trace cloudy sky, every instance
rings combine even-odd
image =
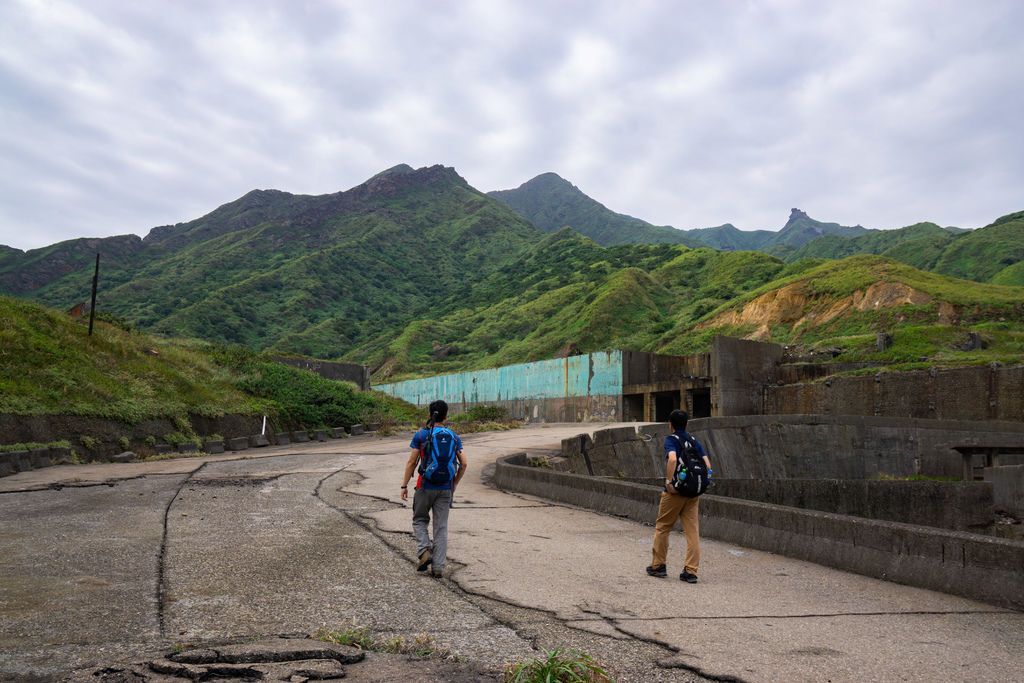
[[[27,250],[76,237],[148,232],[154,226],[191,220],[258,187],[313,195],[345,190],[398,163],[452,166],[480,191],[514,188],[540,173],[554,171],[614,211],[685,229],[732,223],[743,229],[780,229],[794,206],[820,220],[890,229],[924,220],[975,228],[1024,207],[1024,7],[1020,0],[696,1],[507,0],[277,0],[3,0],[0,4],[0,243]]]

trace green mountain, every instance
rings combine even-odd
[[[669,226],[656,226],[636,218],[613,212],[554,173],[543,173],[513,190],[491,191],[488,195],[505,203],[514,211],[528,220],[542,232],[553,233],[564,227],[570,227],[604,247],[621,244],[650,244],[667,243],[697,245],[697,240],[688,239],[684,233]]]
[[[856,236],[869,231],[859,226],[850,227],[816,221],[798,209],[793,209],[785,226],[778,232],[764,230],[742,231],[729,223],[716,227],[681,231],[670,226],[655,226],[638,219],[611,211],[556,174],[544,173],[513,190],[494,191],[487,194],[505,203],[543,232],[552,233],[564,227],[570,227],[601,245],[674,243],[693,247],[705,246],[720,250],[733,251],[752,250],[769,251],[772,247],[799,248],[816,237],[823,235]]]
[[[816,258],[839,259],[859,254],[881,254],[897,246],[911,241],[934,237],[947,238],[952,237],[952,233],[932,223],[925,222],[894,230],[876,230],[852,237],[835,234],[826,235],[813,239],[787,256],[786,261],[793,261],[803,258]]]
[[[336,358],[367,336],[391,329],[427,311],[436,300],[467,279],[484,276],[543,235],[503,205],[472,188],[451,169],[438,166],[416,170],[399,165],[348,191],[324,196],[304,196],[275,191],[254,191],[192,222],[153,229],[135,250],[123,250],[101,259],[101,295],[97,306],[153,332]],[[72,262],[58,246],[24,253],[20,261],[0,269],[0,284],[6,293],[25,295],[61,310],[88,299],[94,253]],[[7,287],[6,282],[20,282],[28,272],[37,274],[31,289]]]
[[[540,231],[503,201],[475,190],[452,169],[439,166],[415,169],[401,164],[345,192],[315,196],[256,190],[194,221],[155,228],[146,236],[71,241],[28,252],[0,248],[0,292],[33,299],[61,311],[88,300],[96,249],[102,250],[98,309],[146,332],[362,363],[373,367],[375,380],[480,368],[612,348],[685,353],[706,349],[712,334],[722,333],[802,344],[832,344],[866,356],[876,331],[940,328],[950,341],[971,329],[992,330],[988,354],[1021,355],[1021,345],[1011,337],[1023,326],[1022,289],[971,283],[940,274],[979,273],[1009,285],[1018,284],[1023,213],[1007,216],[980,230],[956,235],[925,223],[891,234],[815,221],[797,209],[779,233],[740,231],[729,225],[681,234],[728,241],[728,251],[670,243],[604,245],[550,219]],[[643,227],[594,203],[552,173],[534,180],[564,207],[567,196],[598,222],[617,215],[633,236]],[[910,340],[888,359],[926,357],[932,347]],[[842,257],[852,244],[854,250],[885,250],[883,255]],[[930,273],[899,263],[901,257],[918,259]],[[794,260],[742,247],[754,242]],[[542,196],[532,185],[518,199]]]

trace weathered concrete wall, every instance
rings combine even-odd
[[[700,499],[701,535],[748,547],[772,552],[882,579],[963,596],[1012,609],[1024,609],[1024,543],[975,534],[805,510],[707,494]],[[533,495],[647,523],[655,520],[660,491],[658,487],[526,466],[526,455],[518,454],[497,460],[494,482],[501,489]]]
[[[984,469],[984,476],[985,482],[990,483],[993,487],[994,506],[998,509],[1005,511],[1017,517],[1024,517],[1024,465],[989,467]]]
[[[944,368],[894,373],[882,372],[866,375],[829,377],[815,382],[764,387],[764,412],[770,414],[820,414],[885,416],[941,420],[1000,421],[1021,422],[1024,418],[1024,366],[1007,367],[994,363],[987,366]]]
[[[689,429],[708,449],[716,474],[730,478],[781,479],[868,479],[880,474],[898,476],[962,477],[963,458],[953,447],[986,443],[1008,444],[1024,441],[1024,424],[1004,422],[978,422],[839,415],[768,415],[700,419],[691,421]]]
[[[331,380],[352,382],[358,386],[361,390],[366,391],[370,389],[370,372],[368,367],[356,364],[315,359],[278,356],[274,357],[275,361],[294,367],[307,370]]]
[[[622,350],[623,385],[627,387],[634,385],[653,386],[669,385],[678,387],[682,379],[706,377],[711,376],[711,367],[710,354],[695,354],[684,356],[666,355],[646,352]]]
[[[986,534],[992,531],[994,520],[993,484],[985,482],[887,481],[818,479],[814,480],[794,479],[759,480],[750,479],[714,479],[712,491],[715,495],[846,515]]]
[[[766,386],[776,381],[776,370],[785,348],[777,344],[745,340],[716,335],[712,340],[711,359],[712,374],[715,379],[711,392],[712,416],[746,415],[763,413],[763,391]]]
[[[442,398],[457,412],[481,403],[506,407],[510,415],[533,421],[558,421],[617,420],[621,414],[622,379],[622,352],[616,350],[468,372],[430,377],[374,386],[373,388],[421,406]]]

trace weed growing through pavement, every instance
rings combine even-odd
[[[574,683],[610,683],[615,680],[589,656],[577,650],[565,650],[557,648],[544,656],[506,666],[503,679],[508,683],[541,683],[551,682]]]
[[[343,621],[339,629],[330,629],[324,624],[314,635],[314,639],[355,647],[362,650],[395,654],[409,654],[419,657],[450,661],[466,662],[467,659],[454,653],[448,648],[439,644],[429,634],[422,634],[410,640],[400,636],[385,637],[375,636],[369,627],[355,625],[352,621]]]

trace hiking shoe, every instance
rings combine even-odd
[[[443,572],[440,570],[431,569],[430,574],[431,577],[436,578],[440,578],[443,576]]]
[[[648,575],[654,577],[663,578],[667,576],[667,572],[666,565],[662,564],[657,567],[649,566],[646,569]]]
[[[425,571],[432,561],[432,553],[430,549],[425,549],[419,556],[417,567],[416,569],[420,572]]]
[[[698,581],[697,575],[688,572],[684,570],[679,576],[680,580],[692,584]]]

